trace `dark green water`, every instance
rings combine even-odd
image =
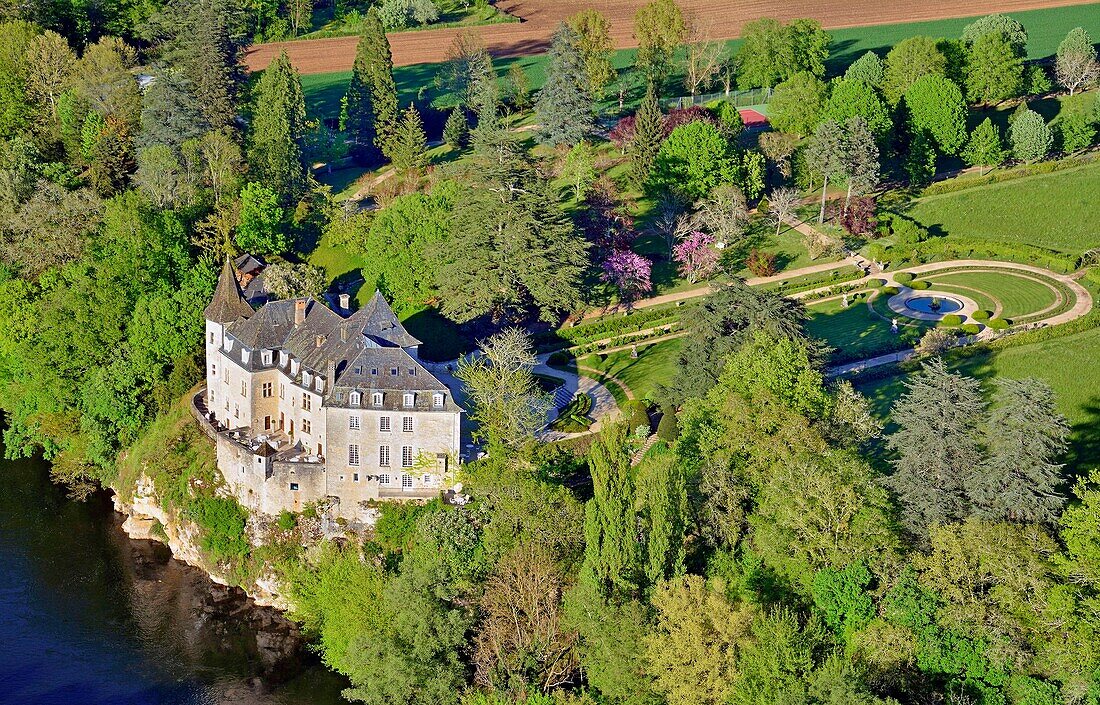
[[[337,705],[343,682],[302,649],[284,649],[279,653],[263,647],[287,634],[287,624],[273,612],[249,607],[241,595],[215,587],[200,572],[171,559],[166,548],[152,542],[131,540],[120,530],[120,519],[104,495],[85,502],[71,502],[60,489],[50,483],[46,465],[38,461],[0,462],[0,703],[126,705],[165,704],[169,705],[216,704]]]

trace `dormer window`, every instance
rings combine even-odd
[[[372,395],[372,405],[376,407],[381,407],[383,404],[383,393],[379,392],[374,392]]]
[[[324,391],[324,378],[318,377],[315,381],[315,388],[319,393]]]
[[[249,351],[243,347],[241,350],[241,359],[242,363],[249,363]]]
[[[269,350],[265,350],[261,352],[262,358],[262,364],[269,367],[273,362],[273,352]]]
[[[293,376],[297,375],[300,367],[300,363],[296,360],[291,360],[291,375]]]
[[[377,375],[378,373],[378,369],[376,368],[372,368],[370,372],[371,375]]]
[[[356,366],[353,371],[355,375],[361,375],[362,373],[362,369],[364,369],[360,366]]]
[[[280,359],[279,364],[281,367],[285,367],[289,360],[289,354],[285,351],[280,351]]]
[[[399,368],[393,367],[395,368],[391,368],[391,376],[398,376],[399,372]]]
[[[403,405],[406,407],[410,407],[414,406],[415,402],[415,394],[407,392],[403,396]]]
[[[415,376],[415,368],[408,368],[408,374],[411,376]]]
[[[312,378],[311,373],[307,371],[303,371],[303,377],[302,375],[303,385],[307,387],[311,384]]]
[[[436,409],[443,409],[445,401],[445,397],[443,393],[437,392],[433,394],[433,407]]]
[[[350,405],[355,406],[359,406],[361,403],[361,393],[357,391],[353,391],[349,396],[349,401]]]

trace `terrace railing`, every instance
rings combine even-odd
[[[736,107],[747,107],[755,105],[765,105],[770,99],[774,90],[770,88],[755,88],[751,89],[684,96],[668,100],[668,107],[684,108],[696,105],[700,105],[719,100],[730,102]]]

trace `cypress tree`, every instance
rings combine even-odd
[[[427,143],[422,120],[415,106],[410,104],[404,113],[403,118],[396,132],[391,141],[391,157],[395,167],[402,170],[418,168],[423,166]]]
[[[655,88],[651,83],[635,117],[635,133],[629,149],[631,179],[636,186],[640,187],[648,182],[663,138],[664,118],[659,106]]]
[[[973,478],[967,492],[981,515],[989,519],[1050,523],[1055,521],[1064,503],[1064,498],[1059,492],[1062,465],[1052,462],[1065,451],[1069,427],[1065,418],[1056,411],[1053,392],[1047,384],[1037,379],[998,379],[998,396],[989,420],[989,460]]]
[[[357,48],[356,63],[361,63],[366,73],[366,79],[370,87],[376,135],[376,146],[389,157],[388,144],[398,129],[399,115],[398,100],[395,82],[393,76],[393,67],[391,49],[376,7],[371,7],[366,14],[364,32]],[[359,61],[362,55],[363,61]]]
[[[456,106],[450,114],[444,126],[443,135],[445,143],[455,149],[460,149],[466,145],[468,140],[469,128],[465,113],[465,109],[461,106]]]
[[[541,141],[554,146],[562,144],[575,145],[594,129],[592,102],[584,84],[585,68],[576,32],[565,23],[561,23],[554,35],[550,50],[550,64],[546,82],[539,94],[536,110],[541,126]]]
[[[300,142],[305,130],[305,108],[300,78],[284,51],[264,71],[257,84],[248,155],[250,164],[257,180],[275,191],[284,206],[293,203],[305,191],[307,179]]]
[[[907,391],[893,408],[892,416],[899,429],[888,437],[888,446],[898,455],[892,462],[895,472],[886,481],[898,495],[903,507],[903,521],[916,535],[925,535],[930,526],[964,518],[969,512],[965,489],[972,481],[972,475],[983,463],[983,449],[976,430],[983,417],[985,407],[978,380],[948,372],[942,360],[937,357],[925,364],[922,370],[906,383]]]
[[[585,564],[592,572],[604,597],[626,597],[638,591],[641,558],[636,533],[633,503],[634,487],[630,455],[627,444],[628,430],[623,423],[607,428],[589,449],[589,464],[593,485],[593,497],[585,506]]]
[[[643,567],[646,583],[650,586],[683,574],[685,556],[684,537],[687,513],[687,495],[685,479],[677,455],[667,448],[653,450],[642,460],[637,469],[636,489],[637,495],[635,504],[643,538]],[[672,414],[663,418],[675,418]]]

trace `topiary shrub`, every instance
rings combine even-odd
[[[916,281],[912,281],[909,285],[911,289],[916,290],[928,290],[931,286],[930,282],[923,280],[918,280]]]
[[[977,321],[988,321],[992,316],[992,312],[987,310],[978,310],[973,313],[971,317]]]
[[[987,323],[988,327],[994,330],[1001,331],[1007,329],[1011,322],[1002,318],[991,318]]]
[[[624,417],[626,418],[630,429],[633,430],[644,426],[647,430],[647,434],[651,427],[646,404],[639,400],[630,400],[625,403],[623,409]]]
[[[670,410],[666,410],[663,414],[656,430],[658,437],[665,441],[670,443],[676,440],[679,434],[678,422],[675,413]]]
[[[881,289],[882,293],[886,295],[891,296],[895,295],[899,293],[899,289],[894,286],[886,286]]]
[[[904,285],[908,285],[914,280],[915,276],[912,272],[899,272],[894,275],[894,280],[897,284]]]
[[[568,365],[574,361],[573,356],[564,351],[558,351],[551,354],[548,358],[548,364],[551,366],[563,367]]]
[[[976,323],[966,323],[961,326],[961,330],[964,334],[969,335],[975,335],[979,333],[981,329],[980,325]]]
[[[960,326],[963,322],[963,318],[957,314],[948,314],[943,317],[940,322],[942,326],[953,327]]]

